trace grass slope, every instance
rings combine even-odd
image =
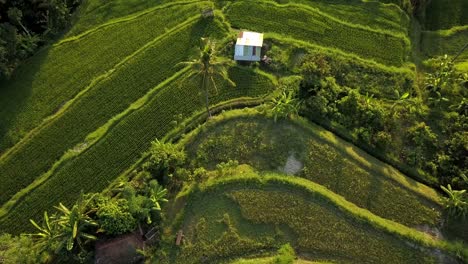
[[[74,16],[72,28],[67,32],[66,36],[71,36],[79,34],[99,24],[102,24],[110,20],[148,9],[157,6],[161,5],[161,1],[131,0],[115,0],[111,1],[101,0],[88,0],[82,2]],[[194,3],[198,1],[190,1]]]
[[[72,203],[77,197],[80,191],[91,192],[101,191],[113,180],[134,163],[149,146],[151,140],[162,137],[173,128],[172,122],[180,116],[184,117],[191,116],[194,111],[200,111],[204,109],[204,104],[198,92],[198,81],[184,82],[185,83],[175,82],[170,84],[155,95],[145,106],[129,114],[114,126],[101,140],[74,159],[68,162],[46,181],[27,195],[13,207],[11,212],[4,217],[0,219],[0,229],[13,233],[19,233],[31,229],[27,219],[40,217],[42,212],[61,202],[68,204]],[[240,68],[232,68],[230,73],[237,86],[235,88],[223,85],[218,95],[214,96],[211,100],[212,104],[240,97],[257,97],[267,95],[273,88],[271,80],[248,69]]]
[[[253,30],[261,32],[271,32],[286,35],[300,40],[312,42],[324,46],[329,46],[389,65],[401,66],[406,62],[409,51],[409,40],[405,36],[379,30],[373,30],[369,28],[348,23],[341,21],[326,14],[317,9],[309,8],[297,4],[279,5],[273,2],[263,1],[257,1],[254,3],[250,1],[240,1],[231,4],[227,9],[226,14],[232,26],[236,28]]]
[[[40,124],[44,118],[53,114],[63,107],[66,102],[75,96],[89,85],[99,76],[114,68],[127,57],[155,38],[164,34],[168,29],[173,28],[191,17],[197,15],[200,8],[207,5],[206,1],[195,4],[165,6],[161,8],[118,24],[113,24],[95,31],[76,41],[68,42],[61,45],[45,48],[18,68],[11,80],[0,83],[0,129],[0,155],[26,135],[32,129]]]
[[[195,133],[186,138],[181,144],[186,144],[186,148],[193,167],[203,166],[209,169],[214,169],[218,163],[236,160],[242,163],[248,164],[261,171],[282,171],[287,163],[288,157],[292,155],[304,164],[304,168],[299,174],[300,176],[323,185],[357,205],[367,209],[380,216],[411,226],[427,224],[433,226],[437,225],[440,215],[437,193],[432,189],[404,176],[391,167],[373,158],[361,150],[337,137],[320,127],[303,122],[282,120],[276,123],[271,119],[254,112],[250,114],[242,111],[235,111],[227,114],[227,117],[212,121],[203,128],[200,134]]]
[[[297,252],[314,259],[337,261],[341,263],[436,263],[435,257],[422,247],[403,243],[403,239],[411,240],[417,244],[439,247],[444,247],[443,243],[435,242],[429,236],[407,227],[378,217],[363,209],[359,208],[321,186],[303,179],[281,175],[246,175],[212,181],[194,188],[192,193],[185,198],[189,201],[179,218],[181,222],[172,227],[181,226],[185,234],[185,244],[179,249],[173,248],[168,262],[177,263],[218,262],[222,260],[255,253],[268,252],[286,242],[290,242]],[[166,246],[169,251],[173,243],[171,239],[171,244]],[[174,229],[169,228],[164,231],[169,233]]]
[[[446,54],[450,56],[455,56],[468,42],[468,25],[465,26],[455,27],[448,30],[428,31],[423,31],[422,34],[421,43],[420,48],[421,46],[422,55],[428,58],[439,56]],[[464,51],[459,57],[456,62],[468,61],[468,52]]]

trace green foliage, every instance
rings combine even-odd
[[[407,138],[410,142],[412,147],[408,154],[407,161],[410,165],[416,165],[421,166],[425,164],[430,158],[428,159],[426,154],[433,154],[436,148],[437,139],[437,135],[433,133],[430,127],[424,122],[420,122],[409,128],[406,135]]]
[[[318,44],[324,46],[329,46],[389,65],[401,66],[407,59],[409,48],[409,42],[407,38],[401,35],[396,35],[392,33],[375,30],[371,30],[365,27],[354,26],[331,17],[323,13],[316,9],[308,9],[300,5],[291,4],[282,6],[272,2],[260,1],[253,2],[239,1],[230,5],[227,11],[227,18],[234,27],[239,28],[248,28],[260,32],[270,32],[284,34],[297,39]],[[255,14],[263,14],[260,16]]]
[[[151,142],[151,146],[148,152],[149,157],[143,166],[155,176],[162,174],[164,178],[170,176],[168,177],[172,177],[172,175],[175,171],[177,167],[181,165],[185,162],[186,156],[185,152],[177,147],[175,144],[168,143],[164,143],[158,140],[154,140],[156,141]]]
[[[320,85],[320,80],[331,75],[331,68],[327,57],[322,54],[311,54],[304,58],[301,67],[301,73],[304,77],[304,81],[303,86],[310,86],[315,87]]]
[[[463,176],[468,175],[468,161],[466,158],[468,155],[468,132],[459,132],[457,131],[450,136],[444,143],[443,151],[437,155],[436,161],[437,165],[437,174],[441,183],[446,184],[451,184],[459,188],[468,188],[468,182],[462,180]]]
[[[448,197],[443,197],[443,202],[444,206],[447,211],[449,216],[455,218],[466,218],[468,215],[468,194],[466,194],[466,190],[453,190],[450,184],[446,185],[448,187],[440,186],[443,191],[445,192]]]
[[[439,105],[443,101],[448,101],[448,98],[443,97],[442,93],[447,93],[447,89],[452,87],[454,83],[455,79],[455,73],[453,65],[450,58],[446,55],[443,57],[438,59],[436,66],[435,72],[427,74],[426,81],[426,89],[428,92],[428,99],[430,104],[435,105]]]
[[[153,208],[158,211],[160,211],[161,207],[160,203],[169,201],[165,198],[167,194],[167,188],[166,190],[163,186],[159,185],[157,181],[153,180],[149,182],[147,189],[147,193],[151,202],[152,202]]]
[[[106,197],[99,201],[98,205],[98,209],[96,213],[100,228],[104,232],[111,235],[118,235],[133,231],[136,227],[137,222],[130,212],[129,208],[128,201],[124,199],[110,199]]]
[[[302,94],[305,98],[305,106],[301,113],[313,120],[316,119],[322,120],[326,119],[334,121],[348,129],[358,142],[371,146],[385,147],[388,143],[387,138],[391,136],[385,130],[385,126],[388,126],[391,121],[387,116],[383,107],[367,93],[363,96],[357,91],[341,87],[335,83],[335,78],[328,77],[323,80],[319,81],[319,85],[310,87],[302,86]]]
[[[34,243],[31,236],[26,236],[24,235],[15,237],[8,234],[0,234],[0,260],[5,264],[15,264],[20,263],[29,264],[33,264],[41,262],[46,262],[47,256],[43,255],[42,257],[35,248]]]
[[[96,209],[91,205],[94,197],[81,194],[78,200],[70,209],[61,203],[54,207],[58,212],[49,217],[45,210],[42,225],[37,224],[33,219],[29,220],[36,229],[37,233],[29,234],[33,238],[34,244],[34,248],[44,257],[50,257],[58,261],[66,261],[71,256],[77,259],[85,260],[89,260],[88,248],[85,247],[86,244],[97,239],[93,234],[96,230],[98,223],[90,216]]]
[[[397,117],[402,113],[407,113],[412,114],[412,113],[417,111],[416,107],[417,105],[417,100],[411,97],[410,93],[409,92],[403,93],[401,96],[398,90],[395,90],[395,94],[397,99],[392,105],[390,109],[391,113],[392,111],[392,116],[396,118]]]
[[[69,251],[79,249],[80,251],[84,251],[84,243],[98,239],[93,235],[88,232],[89,228],[98,227],[98,223],[90,217],[90,214],[94,209],[88,207],[90,199],[81,195],[76,203],[69,209],[60,202],[59,206],[55,206],[59,213],[56,217],[54,217],[53,223],[59,225],[59,238],[61,238],[61,244],[57,250],[60,251],[62,247]]]
[[[283,91],[276,97],[272,98],[270,103],[271,107],[271,111],[273,115],[275,122],[279,118],[290,118],[297,115],[300,107],[300,104],[297,98],[295,98],[295,93],[290,90]]]
[[[69,203],[77,198],[77,189],[82,189],[86,192],[97,192],[107,187],[109,182],[113,180],[140,158],[140,154],[150,149],[150,142],[156,138],[161,138],[172,129],[171,118],[180,114],[185,117],[191,116],[194,112],[202,110],[204,104],[199,100],[199,96],[192,91],[199,89],[198,82],[184,83],[182,88],[180,83],[174,82],[163,88],[145,105],[140,109],[133,112],[115,125],[100,141],[56,171],[51,178],[25,196],[6,217],[0,218],[0,229],[15,233],[24,231],[27,227],[19,215],[29,218],[36,216],[60,201]],[[229,70],[230,78],[236,82],[236,89],[225,83],[220,82],[218,95],[214,95],[210,102],[214,104],[241,97],[260,97],[272,91],[273,85],[270,79],[248,68],[234,67]],[[100,109],[104,110],[105,105],[100,105]],[[59,142],[63,139],[54,138]],[[83,122],[77,125],[84,126]],[[95,119],[98,113],[94,113]],[[40,143],[35,139],[33,142]]]
[[[2,19],[2,24],[0,24],[0,50],[9,47],[9,53],[4,53],[0,52],[0,79],[5,78],[9,78],[18,63],[30,56],[37,50],[39,42],[43,43],[49,40],[51,36],[55,36],[67,26],[70,19],[70,14],[75,7],[79,4],[79,0],[74,1],[66,0],[51,0],[42,2],[28,1],[0,1],[0,16]]]
[[[278,73],[281,77],[285,74],[301,74],[304,80],[301,84],[301,89],[311,92],[320,86],[320,81],[328,77],[334,77],[337,83],[341,86],[359,89],[363,94],[366,93],[374,94],[377,98],[383,98],[394,99],[396,89],[401,95],[414,90],[414,72],[407,68],[398,68],[385,66],[368,60],[364,60],[356,56],[333,49],[316,46],[309,43],[288,38],[275,34],[267,35],[266,42],[266,46],[271,47],[267,52],[267,56],[272,57],[272,62],[266,66],[266,69],[274,71],[281,69]]]
[[[296,257],[295,254],[294,250],[291,246],[290,244],[284,244],[278,251],[278,253],[274,260],[274,263],[277,264],[290,264],[294,263],[295,257]]]

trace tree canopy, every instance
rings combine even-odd
[[[0,0],[0,78],[9,78],[18,64],[23,60],[30,56],[42,45],[62,31],[69,25],[71,14],[79,4],[80,0],[9,0]]]

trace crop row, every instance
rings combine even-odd
[[[137,3],[130,1],[124,1],[127,3],[120,3],[113,6],[106,5],[96,6],[92,6],[98,2],[88,2],[80,6],[80,8],[85,8],[80,11],[79,19],[74,23],[72,28],[67,32],[66,37],[62,38],[59,42],[55,43],[54,46],[63,44],[70,41],[74,41],[78,39],[110,26],[114,26],[117,24],[121,24],[132,20],[136,20],[143,16],[147,16],[149,14],[157,15],[157,11],[166,10],[168,13],[180,6],[182,10],[184,6],[203,2],[207,3],[206,0],[173,1],[165,4],[147,3],[141,0],[135,0],[137,1],[141,1],[141,3]],[[124,6],[127,4],[132,7]]]
[[[304,177],[324,186],[336,193],[341,195],[351,202],[376,214],[383,217],[409,226],[424,225],[435,226],[440,218],[440,212],[437,205],[428,201],[417,194],[388,178],[381,175],[375,171],[367,170],[329,145],[316,140],[310,140],[308,143],[308,156],[305,162]],[[378,170],[378,165],[373,163],[373,168]]]
[[[351,23],[379,30],[385,30],[399,34],[407,34],[410,20],[407,14],[395,5],[385,5],[381,3],[372,1],[367,2],[357,1],[332,1],[332,2],[324,0],[315,1],[305,0],[295,0],[294,3],[298,3],[318,9],[338,19]]]
[[[172,75],[178,70],[174,65],[181,61],[186,60],[191,49],[196,42],[207,33],[205,29],[211,24],[200,20],[194,23],[192,22],[170,33],[157,41],[143,51],[137,54],[103,80],[99,82],[86,93],[61,115],[54,119],[30,138],[15,151],[0,162],[0,202],[3,203],[18,191],[31,183],[34,179],[47,170],[64,152],[83,140],[87,134],[93,131],[112,117],[126,109],[129,105],[165,79]]]
[[[79,40],[57,46],[44,49],[19,69],[12,80],[1,84],[0,95],[0,123],[0,154],[24,137],[26,133],[41,123],[44,118],[53,114],[68,100],[69,100],[91,83],[92,79],[111,69],[122,60],[156,37],[165,33],[168,28],[172,28],[184,21],[190,16],[196,15],[201,4],[194,4],[159,10],[130,21],[104,28]]]
[[[447,29],[457,26],[468,25],[468,1],[464,0],[433,0],[428,2],[425,11],[425,23],[426,29],[430,30],[434,30]]]
[[[61,202],[68,204],[72,203],[82,190],[86,192],[97,192],[102,190],[113,180],[136,161],[149,146],[151,140],[162,137],[174,127],[172,123],[180,114],[184,117],[191,116],[192,112],[204,109],[204,102],[199,94],[199,81],[194,79],[181,82],[175,82],[160,90],[147,104],[140,109],[130,114],[117,124],[98,142],[80,155],[63,166],[48,180],[21,200],[8,215],[1,219],[0,229],[14,233],[25,231],[29,228],[28,219],[40,217],[42,212]],[[211,97],[211,103],[213,104],[239,97],[257,97],[269,93],[273,88],[271,80],[248,69],[235,67],[230,70],[230,74],[238,87],[220,85],[218,94]]]
[[[300,40],[312,42],[320,45],[332,47],[364,57],[387,65],[400,66],[406,61],[409,50],[409,41],[405,38],[386,33],[361,28],[348,25],[326,16],[318,12],[314,12],[292,5],[278,5],[268,2],[254,2],[250,1],[246,2],[242,1],[231,4],[227,11],[227,17],[234,28],[243,28],[263,32],[272,32],[281,34],[295,38]]]

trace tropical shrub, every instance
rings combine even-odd
[[[435,152],[436,148],[437,139],[437,135],[433,133],[430,127],[424,122],[419,122],[409,128],[406,137],[414,147],[409,152],[407,161],[408,161],[410,165],[416,165],[420,166],[425,165],[426,162],[430,160],[426,155]]]
[[[9,234],[2,234],[0,237],[0,260],[5,264],[15,264],[19,263],[30,264],[34,264],[40,262],[46,262],[47,256],[45,255],[41,256],[35,247],[33,240],[31,236],[24,235],[20,236],[12,236]]]
[[[279,118],[290,118],[297,115],[299,111],[300,107],[300,101],[296,97],[296,93],[291,90],[284,90],[277,95],[277,96],[272,98],[270,102],[271,112],[275,121]]]
[[[294,263],[295,258],[296,258],[294,250],[291,246],[290,244],[284,244],[278,251],[278,253],[274,260],[274,263],[277,264],[290,264]]]
[[[130,212],[128,201],[124,199],[111,199],[106,197],[102,197],[102,199],[98,203],[98,209],[96,213],[100,228],[104,232],[110,235],[118,235],[126,233],[132,231],[136,228],[137,221]]]
[[[181,165],[185,162],[186,156],[185,152],[177,147],[177,145],[169,143],[164,143],[158,140],[154,140],[156,141],[151,142],[151,147],[147,154],[149,155],[148,159],[143,166],[147,170],[152,173],[153,176],[163,181],[167,181],[167,177],[172,177],[172,175],[175,171],[177,167]]]
[[[320,80],[331,75],[331,68],[328,59],[325,55],[321,54],[312,54],[306,56],[303,60],[300,68],[303,78],[303,83],[300,85],[307,87],[311,86],[312,88],[320,85]]]

